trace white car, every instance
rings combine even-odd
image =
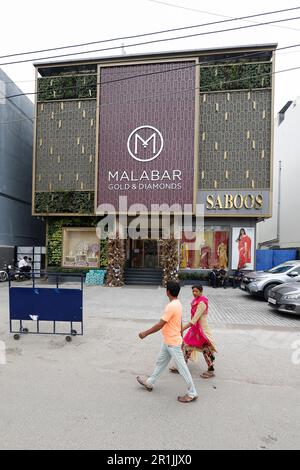
[[[300,280],[300,260],[290,260],[265,271],[252,271],[244,275],[240,288],[245,291],[253,295],[262,296],[268,301],[269,295],[272,288],[281,284]]]

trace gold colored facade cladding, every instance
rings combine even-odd
[[[94,191],[95,160],[96,118],[96,100],[74,100],[54,102],[39,103],[37,107],[37,134],[36,151],[37,155],[35,171],[35,187],[37,192],[80,191]]]
[[[208,190],[212,189],[223,190],[270,189],[271,171],[271,89],[266,90],[201,93],[200,118],[200,163],[199,168],[201,175],[200,189]]]
[[[195,153],[198,159],[194,182],[199,191],[208,191],[215,195],[220,191],[226,191],[228,195],[227,200],[231,197],[230,191],[239,191],[249,193],[259,190],[270,191],[272,187],[273,93],[273,79],[271,86],[264,86],[264,80],[257,89],[239,90],[231,90],[211,91],[203,90],[200,78],[201,66],[194,66],[200,93],[196,92],[198,107],[195,118]],[[52,196],[56,193],[71,192],[81,194],[87,192],[93,199],[98,161],[97,148],[97,124],[99,117],[99,85],[96,98],[53,100],[36,103],[36,116],[33,194],[33,200],[38,195]],[[165,55],[158,59],[152,59],[155,63],[174,60],[185,60],[186,56],[182,57],[178,56]],[[40,211],[33,210],[35,214],[58,215],[58,213],[50,210]],[[59,215],[77,213],[69,210],[61,210]],[[202,60],[201,55],[191,55],[188,59]],[[128,57],[127,62],[133,64],[134,58]],[[67,68],[71,63],[64,63],[61,67]],[[121,60],[118,65],[126,64],[126,60]],[[91,215],[92,210],[85,213],[79,215]],[[269,50],[272,57],[273,46]],[[61,66],[56,64],[56,71]],[[251,47],[247,53],[251,55]],[[137,64],[142,62],[136,59]],[[114,64],[113,59],[109,63]],[[235,212],[233,216],[239,215]]]

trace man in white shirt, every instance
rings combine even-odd
[[[31,268],[29,264],[28,263],[28,257],[26,256],[18,262],[18,265],[20,272],[30,272]]]

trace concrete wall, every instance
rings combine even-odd
[[[280,248],[296,248],[300,247],[300,220],[299,215],[300,187],[299,181],[300,171],[300,143],[299,134],[300,112],[300,98],[297,98],[284,113],[284,118],[279,125],[279,115],[275,127],[274,144],[273,213],[272,218],[259,223],[257,226],[257,243],[266,243],[266,246],[280,246]]]
[[[25,95],[9,99],[4,97],[22,93],[4,72],[0,69],[0,245],[35,245],[44,244],[44,223],[31,217],[32,174],[33,123],[33,104]]]

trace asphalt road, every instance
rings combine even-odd
[[[160,332],[142,341],[136,335],[157,320],[166,301],[163,288],[104,288],[90,287],[85,290],[85,335],[66,344],[64,337],[26,335],[16,342],[8,332],[8,305],[7,286],[0,285],[0,339],[5,342],[7,364],[0,366],[1,399],[0,404],[0,449],[259,449],[299,449],[300,393],[300,322],[298,318],[276,316],[263,301],[254,300],[239,291],[206,289],[210,300],[210,318],[219,351],[216,363],[216,378],[205,381],[198,376],[204,368],[204,361],[190,366],[200,398],[192,404],[177,403],[177,395],[184,393],[184,384],[180,376],[164,373],[153,392],[149,393],[136,384],[136,375],[151,373],[161,342]],[[181,295],[187,319],[190,297],[190,287],[183,287]]]

